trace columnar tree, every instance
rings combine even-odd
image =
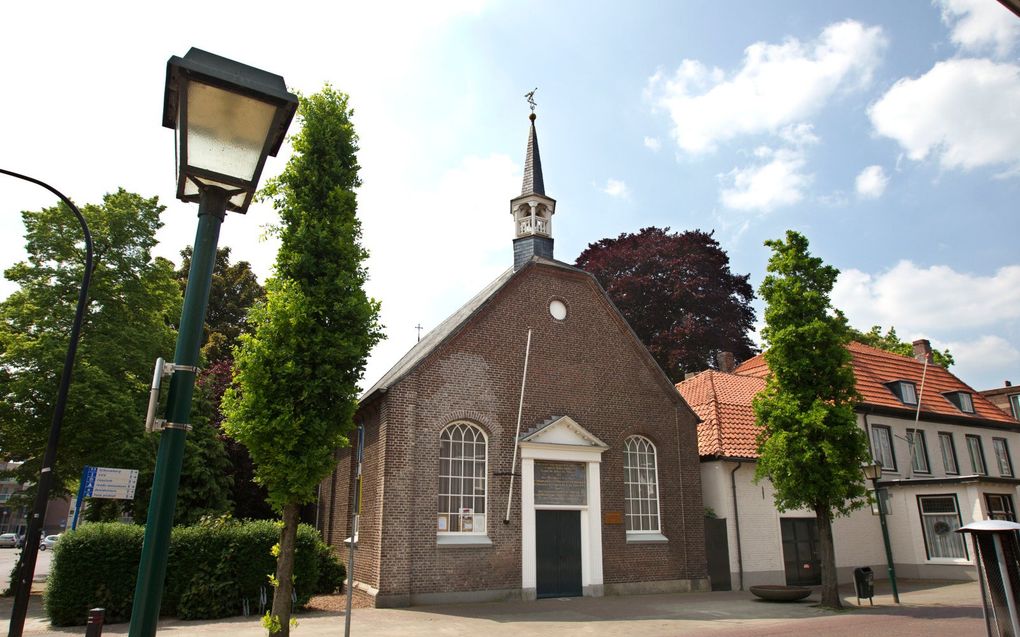
[[[737,360],[745,360],[758,352],[749,336],[754,326],[755,313],[750,304],[754,294],[746,275],[733,274],[730,269],[728,256],[711,234],[697,230],[671,234],[668,228],[648,227],[639,232],[601,240],[589,245],[576,261],[576,265],[594,275],[667,375],[675,382],[682,380],[686,372],[696,372],[715,366],[718,352],[726,351],[734,354]]]
[[[768,478],[775,487],[775,504],[780,511],[803,508],[814,510],[818,524],[822,582],[822,607],[840,608],[831,520],[867,503],[867,493],[860,466],[869,459],[865,435],[857,425],[854,408],[858,399],[849,351],[849,333],[844,315],[830,305],[830,293],[839,271],[808,252],[808,239],[796,232],[788,230],[785,241],[772,239],[764,244],[772,249],[766,276],[758,292],[766,303],[765,320],[762,336],[767,348],[764,355],[769,371],[765,389],[753,400],[754,411],[762,430],[758,441],[760,458],[757,467],[757,479]]]
[[[255,479],[267,488],[270,503],[282,512],[283,520],[272,610],[264,620],[272,634],[289,635],[294,545],[301,504],[314,500],[317,485],[334,468],[334,449],[348,444],[359,383],[369,349],[381,338],[377,303],[364,293],[366,251],[359,245],[360,231],[354,190],[358,185],[357,142],[347,96],[327,86],[318,94],[301,98],[299,113],[302,128],[292,139],[294,152],[282,174],[268,183],[263,194],[271,199],[281,218],[275,276],[267,284],[267,299],[249,314],[255,333],[243,336],[235,357],[235,383],[224,395],[225,430],[247,447],[255,464]]]

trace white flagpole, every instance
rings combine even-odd
[[[509,522],[512,499],[518,442],[522,417],[523,403],[525,392],[532,331],[529,327],[527,338],[526,350],[520,395],[518,415],[514,440],[514,447],[510,478],[510,483],[506,513],[504,520],[504,524],[508,524]]]

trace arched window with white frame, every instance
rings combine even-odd
[[[486,534],[487,460],[487,440],[483,431],[471,423],[460,421],[451,424],[443,430],[440,436],[439,473],[439,500],[437,524],[437,532],[441,534]]]
[[[660,533],[659,498],[656,449],[653,443],[645,437],[636,435],[627,438],[624,447],[625,512],[626,532],[631,533]]]

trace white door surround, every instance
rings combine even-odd
[[[600,481],[601,454],[607,450],[608,446],[569,417],[563,416],[552,419],[524,434],[519,444],[521,456],[522,576],[522,594],[525,599],[535,599],[537,591],[536,532],[536,509],[575,510],[580,511],[582,576],[583,596],[603,596],[603,586]],[[535,460],[584,463],[586,468],[586,497],[584,505],[535,504]]]

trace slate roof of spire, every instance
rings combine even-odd
[[[530,116],[531,123],[527,145],[526,157],[521,195],[537,194],[545,196],[544,183],[535,123],[536,117],[533,112]]]

